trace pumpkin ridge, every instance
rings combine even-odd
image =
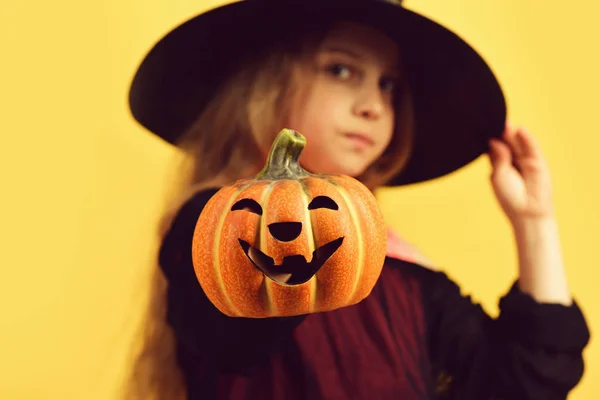
[[[310,234],[312,241],[309,241],[308,246],[309,244],[309,251],[312,253],[317,247],[310,210],[308,208],[309,202],[311,195],[309,188],[306,184],[304,178],[299,182],[305,195],[303,199],[304,206],[305,212],[305,216],[308,218],[305,218],[306,224],[308,225],[307,230]]]
[[[311,214],[308,208],[309,203],[311,195],[309,188],[306,184],[305,178],[298,181],[302,188],[303,192],[305,195],[303,199],[305,214],[305,219],[307,234],[308,236],[310,233],[310,238],[308,238],[308,242],[309,252],[312,254],[317,247],[314,231]],[[317,302],[317,278],[316,273],[309,281],[310,288],[309,309],[311,313],[315,310]]]
[[[262,287],[264,291],[265,307],[268,313],[272,315],[277,311],[273,301],[272,290],[271,286],[273,282],[267,277],[263,275],[263,283]],[[266,233],[268,229],[266,225],[267,218],[263,215],[260,219],[258,231],[259,238],[258,239],[259,248],[263,250],[266,249],[267,245]],[[264,210],[268,210],[268,201],[274,187],[277,183],[277,181],[269,183],[262,194],[260,203],[261,203]]]
[[[217,279],[217,283],[225,300],[233,314],[237,315],[241,315],[241,314],[231,299],[224,285],[220,268],[220,243],[219,239],[228,213],[223,213],[218,222],[215,231],[215,237],[216,239],[213,244],[213,262],[212,266],[215,271],[215,275]],[[243,189],[249,186],[249,184],[240,187],[228,198],[226,210],[231,209],[232,205]]]
[[[332,184],[337,190],[346,203],[349,211],[352,222],[356,231],[358,248],[357,267],[357,271],[351,292],[348,298],[349,303],[354,298],[360,281],[364,273],[365,266],[364,243],[363,232],[354,202],[346,189],[332,179],[326,178],[326,181]]]

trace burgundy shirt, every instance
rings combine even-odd
[[[167,318],[176,336],[179,363],[184,375],[190,399],[300,400],[375,399],[471,399],[476,400],[507,399],[566,399],[568,393],[581,379],[583,372],[582,352],[589,340],[588,326],[576,302],[571,306],[537,303],[514,284],[500,302],[500,316],[494,320],[468,297],[461,295],[459,287],[444,274],[398,259],[387,257],[380,278],[369,296],[360,303],[333,311],[286,318],[249,319],[226,317],[207,299],[195,276],[191,258],[191,243],[195,224],[205,204],[217,189],[199,192],[181,209],[161,247],[160,264],[169,282]]]

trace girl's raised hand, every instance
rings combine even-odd
[[[496,196],[502,208],[513,225],[529,219],[541,219],[553,217],[554,212],[552,198],[552,189],[549,168],[534,137],[524,128],[515,129],[507,122],[502,139],[491,139],[489,156],[492,167],[491,182]]]

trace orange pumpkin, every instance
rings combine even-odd
[[[219,190],[207,203],[200,216],[195,229],[192,248],[193,263],[198,281],[209,299],[221,312],[229,316],[260,318],[279,316],[289,316],[327,311],[358,303],[370,294],[381,272],[386,254],[386,230],[382,213],[372,193],[356,179],[347,176],[310,174],[300,166],[298,159],[306,143],[304,135],[284,128],[275,140],[265,167],[254,179],[238,181]]]

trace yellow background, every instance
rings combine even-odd
[[[155,249],[155,220],[161,208],[173,151],[135,125],[126,108],[127,88],[138,62],[158,37],[195,13],[223,1],[145,1],[135,0],[71,1],[3,1],[0,11],[0,158],[2,178],[0,277],[0,399],[114,399],[120,378],[128,367],[127,350],[133,341],[132,332],[145,299],[145,284]],[[595,332],[600,325],[600,302],[598,248],[600,219],[599,156],[600,141],[599,100],[600,87],[598,49],[600,5],[590,0],[572,3],[544,1],[412,0],[407,5],[447,25],[468,39],[493,65],[507,94],[511,119],[530,128],[538,137],[552,169],[557,210],[571,286]],[[489,166],[484,157],[462,171],[433,183],[381,192],[382,205],[391,224],[438,264],[443,266],[492,313],[496,313],[497,298],[505,292],[516,273],[515,251],[509,226],[497,206],[488,182]],[[586,375],[571,399],[593,399],[600,391],[600,349],[593,340],[586,353]]]

